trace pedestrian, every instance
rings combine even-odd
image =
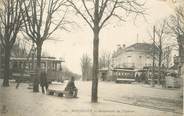
[[[145,84],[146,78],[145,72],[142,72],[142,75],[141,82],[144,82]]]
[[[138,81],[139,76],[137,72],[135,78],[135,80],[137,83]]]
[[[165,72],[163,72],[161,78],[161,80],[162,88],[166,88],[166,80],[165,76],[166,76]]]
[[[16,88],[17,90],[23,78],[24,69],[23,71],[22,67],[18,72],[20,73],[20,76],[17,76],[16,81],[17,85],[16,83]]]
[[[48,88],[48,84],[46,71],[42,71],[40,75],[40,85],[42,89],[42,93],[45,93]]]
[[[75,80],[73,76],[72,76],[69,82],[68,81],[66,88],[65,86],[65,91],[67,91],[68,92],[70,96],[75,97],[77,97],[78,91],[78,90],[75,85],[75,81],[74,83]]]
[[[102,73],[101,77],[102,81],[105,81],[105,73]]]

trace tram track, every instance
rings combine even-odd
[[[177,114],[182,114],[180,115],[184,114],[184,113],[173,110],[175,109],[167,108],[162,108],[154,106],[148,105],[143,104],[145,105],[142,104],[137,104],[135,101],[134,103],[126,102],[122,100],[117,100],[109,98],[100,98],[103,99],[105,101],[107,101],[121,104],[127,104],[128,105],[140,107],[150,109],[161,111],[165,112],[169,112]]]

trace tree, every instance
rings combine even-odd
[[[115,17],[122,21],[124,21],[124,17],[123,19],[124,14],[126,14],[135,13],[137,17],[138,14],[143,14],[144,11],[143,6],[144,4],[139,3],[137,0],[82,0],[78,1],[74,0],[67,0],[69,4],[85,21],[89,26],[93,32],[93,71],[92,76],[93,74],[92,85],[92,89],[91,102],[98,102],[98,94],[97,96],[98,90],[98,76],[97,78],[98,71],[98,67],[99,47],[99,36],[100,32],[104,26],[112,17]]]
[[[179,49],[179,59],[180,59],[178,63],[179,64],[178,67],[178,74],[181,79],[182,77],[182,80],[183,80],[182,75],[183,75],[182,72],[182,67],[184,67],[184,2],[182,2],[181,1],[180,6],[176,7],[176,14],[171,16],[169,20],[171,21],[168,24],[168,26],[171,30],[172,35],[174,35],[177,41]],[[183,81],[182,81],[182,82],[183,85]]]
[[[163,57],[164,61],[164,63],[167,71],[170,67],[169,66],[172,60],[171,54],[172,50],[172,46],[168,45],[170,46],[166,46],[164,50],[163,55],[164,59]]]
[[[149,33],[150,36],[153,42],[153,45],[156,47],[153,47],[153,52],[155,52],[153,56],[152,56],[154,59],[155,60],[153,65],[157,64],[158,62],[158,77],[157,82],[160,86],[162,76],[162,72],[164,68],[165,64],[167,67],[167,69],[170,62],[170,58],[169,60],[171,53],[171,47],[172,47],[174,46],[170,43],[172,42],[167,40],[171,38],[171,37],[169,33],[171,33],[168,30],[167,25],[168,21],[167,18],[165,19],[160,22],[155,25],[157,26],[154,26],[153,32],[153,36]],[[154,70],[154,67],[153,68]]]
[[[62,79],[64,80],[68,80],[72,77],[76,78],[75,79],[75,80],[79,80],[81,77],[81,76],[75,73],[74,73],[65,66],[63,66],[62,69]]]
[[[24,2],[24,5],[25,13],[21,15],[23,15],[24,25],[24,30],[26,33],[32,40],[36,45],[37,47],[37,67],[35,68],[39,69],[35,71],[37,71],[40,69],[41,55],[42,50],[42,46],[45,40],[49,39],[54,32],[58,29],[65,29],[64,24],[66,23],[65,18],[67,11],[67,10],[62,11],[61,9],[64,8],[65,4],[65,1],[63,0],[28,0]],[[37,92],[39,91],[38,84],[38,77],[35,77],[34,81],[33,92]],[[63,16],[60,18],[57,13],[59,10],[61,15],[63,12]]]
[[[167,28],[167,21],[166,19],[164,20],[156,26],[155,32],[158,38],[158,42],[157,44],[159,49],[158,60],[158,72],[159,70],[158,74],[159,72],[158,79],[158,84],[160,84],[162,76],[161,78],[161,72],[163,64],[164,58],[164,43],[166,46],[166,39],[168,35],[168,32],[166,26]]]
[[[23,9],[21,9],[23,2],[23,0],[2,0],[2,5],[0,11],[0,38],[4,51],[5,55],[4,62],[5,63],[4,68],[4,77],[3,86],[9,86],[9,79],[10,69],[9,65],[11,53],[12,48],[16,40],[17,36],[18,33],[21,27],[22,21],[22,19],[21,14]]]
[[[14,43],[16,44],[14,44],[12,52],[14,57],[20,57],[18,58],[22,57],[26,57],[28,55],[25,44],[21,43],[20,40],[16,42]]]
[[[103,52],[102,53],[99,59],[99,68],[108,68],[109,69],[111,64],[112,56],[110,52],[105,51]]]
[[[175,36],[179,47],[179,55],[183,60],[184,56],[184,6],[183,8],[184,2],[182,5],[182,2],[180,6],[176,8],[176,14],[171,16],[169,20],[171,21],[168,23],[169,28],[171,29],[171,33]]]
[[[91,80],[92,78],[92,72],[91,59],[87,54],[83,54],[82,58],[81,59],[81,63],[82,75],[82,79],[85,80]]]
[[[111,53],[106,51],[103,51],[101,55],[100,54],[99,63],[99,69],[102,69],[103,70],[104,67],[104,69],[107,68],[105,69],[110,70],[112,57]],[[102,71],[101,72],[102,76],[101,74],[102,81],[105,81],[107,78],[108,77],[104,75],[106,74],[102,72],[104,71]]]

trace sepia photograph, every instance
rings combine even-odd
[[[0,0],[0,116],[183,116],[183,91],[184,69],[184,0]]]

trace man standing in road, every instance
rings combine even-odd
[[[45,71],[42,71],[40,77],[40,85],[42,89],[42,93],[45,93],[45,90],[49,89],[48,88],[47,76]]]

